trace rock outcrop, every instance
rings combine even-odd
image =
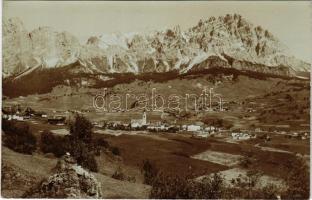
[[[24,197],[39,198],[101,198],[101,185],[92,174],[81,167],[82,166],[77,165],[73,158],[67,153],[59,162],[54,170],[55,173],[46,179],[41,182],[39,186],[32,191],[27,192]]]

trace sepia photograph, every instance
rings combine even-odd
[[[308,1],[96,1],[53,1],[3,0],[2,5],[2,41],[1,156],[1,198],[100,199],[310,199],[310,78],[312,58],[312,3]]]

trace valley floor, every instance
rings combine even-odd
[[[149,159],[163,174],[198,179],[219,172],[229,181],[237,176],[246,174],[247,170],[256,170],[261,173],[263,185],[271,183],[282,187],[290,172],[289,163],[301,157],[309,164],[310,156],[310,128],[309,124],[310,118],[310,89],[307,81],[272,79],[260,80],[238,75],[237,80],[217,80],[221,84],[213,84],[210,76],[194,76],[179,80],[172,80],[162,83],[135,81],[131,83],[117,85],[110,89],[111,94],[141,94],[153,88],[157,88],[158,92],[166,97],[172,94],[200,93],[204,87],[214,87],[216,92],[225,96],[227,111],[206,113],[191,111],[185,115],[168,112],[164,112],[165,117],[160,113],[152,112],[148,113],[148,119],[163,123],[179,125],[201,123],[213,123],[217,120],[222,120],[225,132],[216,132],[213,136],[201,137],[197,134],[180,131],[175,133],[163,132],[150,132],[146,130],[114,130],[97,126],[93,127],[93,132],[97,139],[103,139],[108,142],[110,146],[118,149],[120,155],[113,155],[103,152],[95,158],[99,169],[97,173],[93,173],[101,184],[104,198],[149,198],[152,187],[143,183],[144,179],[141,171],[143,162]],[[39,143],[42,133],[46,130],[62,135],[68,134],[69,130],[65,123],[57,125],[49,124],[47,119],[62,116],[68,116],[71,111],[79,111],[89,120],[97,125],[103,122],[111,122],[130,123],[131,119],[139,119],[143,111],[115,112],[106,113],[95,111],[92,105],[93,97],[104,89],[82,88],[78,90],[64,86],[58,86],[50,93],[3,100],[4,107],[19,105],[24,108],[30,107],[36,111],[42,111],[48,116],[42,117],[33,116],[29,119],[24,119],[16,123],[28,123],[31,132]],[[57,158],[48,154],[43,154],[38,148],[32,156],[14,152],[2,144],[2,181],[1,188],[3,197],[21,197],[23,193],[50,175],[57,162]],[[120,168],[128,176],[135,177],[135,182],[118,180],[110,177]],[[234,139],[230,133],[241,132],[257,132],[257,137],[241,140]],[[241,165],[248,158],[248,166]]]
[[[309,142],[304,140],[285,139],[285,137],[277,134],[271,134],[272,138],[270,142],[264,142],[259,139],[254,139],[236,142],[227,142],[227,138],[221,135],[216,137],[200,138],[194,137],[190,134],[168,133],[152,133],[140,131],[133,134],[128,131],[109,130],[94,134],[99,138],[103,138],[120,150],[120,157],[109,156],[102,153],[96,158],[99,168],[99,172],[94,174],[98,180],[102,185],[102,192],[105,198],[149,198],[150,186],[142,184],[143,178],[140,170],[144,160],[150,160],[163,172],[180,176],[187,176],[196,179],[218,172],[225,176],[226,180],[230,180],[234,177],[245,174],[247,170],[251,169],[261,171],[264,184],[272,183],[282,186],[284,180],[289,172],[286,167],[287,163],[296,157],[298,152],[309,160]],[[21,154],[2,146],[2,167],[3,171],[2,182],[2,195],[5,197],[20,197],[27,190],[37,184],[44,178],[51,175],[51,170],[56,166],[57,158],[48,154],[36,153],[32,155]],[[135,177],[136,182],[121,181],[111,178],[112,174],[118,169],[116,168],[121,168],[125,174]],[[36,123],[30,123],[31,127],[34,131],[37,138],[39,138],[42,130],[48,128],[52,129],[58,126],[46,125],[39,121]],[[243,168],[240,164],[247,152],[252,155],[253,162],[247,169]]]

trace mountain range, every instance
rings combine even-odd
[[[25,28],[22,21],[18,18],[5,19],[3,23],[3,78],[15,81],[26,76],[39,76],[48,70],[50,74],[53,70],[65,72],[71,75],[78,74],[96,75],[104,80],[103,75],[107,74],[126,73],[140,74],[149,73],[161,73],[174,71],[180,74],[184,74],[189,72],[216,67],[227,68],[233,68],[237,70],[258,72],[268,74],[275,74],[285,76],[295,76],[302,72],[310,72],[310,64],[294,57],[283,43],[269,31],[260,26],[256,26],[238,14],[228,14],[224,16],[212,17],[206,20],[201,20],[195,25],[186,30],[182,30],[179,26],[168,29],[146,33],[106,34],[90,37],[84,45],[72,34],[67,32],[58,32],[49,27],[40,27],[30,32]]]

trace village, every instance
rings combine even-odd
[[[205,138],[210,137],[218,137],[230,139],[229,141],[241,141],[258,138],[261,138],[268,142],[271,139],[270,134],[284,135],[285,137],[303,140],[309,140],[310,137],[309,130],[304,131],[300,130],[296,131],[281,131],[275,130],[271,132],[257,127],[253,129],[234,130],[219,126],[208,125],[200,121],[192,122],[188,122],[184,124],[177,123],[177,120],[173,120],[172,123],[162,120],[164,113],[164,111],[158,120],[149,120],[147,112],[142,111],[140,117],[128,119],[128,122],[115,120],[96,120],[92,121],[95,131],[95,132],[103,134],[110,134],[114,131],[122,131],[123,134],[132,134],[130,133],[139,131],[146,134],[151,133],[164,133],[189,134],[193,137]],[[75,114],[83,114],[91,111],[79,111],[75,110],[61,111],[53,111],[48,114],[48,112],[40,111],[36,111],[28,106],[23,108],[19,105],[12,106],[7,106],[2,108],[2,119],[4,120],[29,121],[35,124],[41,123],[45,123],[61,128],[59,129],[53,129],[51,133],[65,135],[69,133],[66,126]],[[104,131],[106,130],[110,130],[109,132]]]

